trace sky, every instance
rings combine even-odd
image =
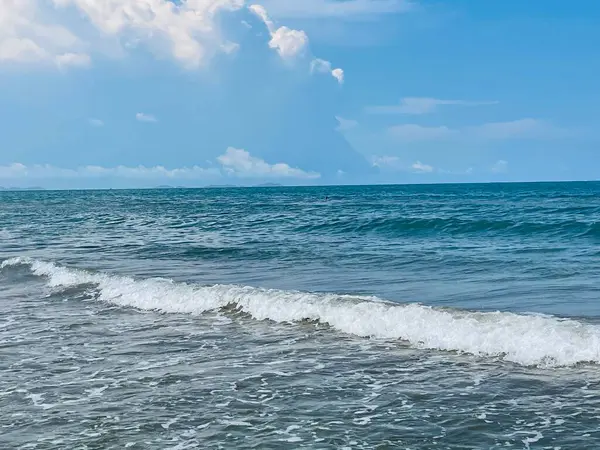
[[[269,182],[293,185],[583,180],[600,179],[600,2],[593,0],[489,0],[175,0],[0,0],[0,186],[62,188],[247,185]]]

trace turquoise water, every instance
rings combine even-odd
[[[142,448],[147,449],[227,448],[597,448],[600,444],[600,183],[528,184],[45,192],[0,192],[0,448]]]

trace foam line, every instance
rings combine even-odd
[[[331,294],[319,294],[228,285],[203,286],[162,279],[136,280],[132,278],[67,268],[48,262],[23,258],[12,258],[1,263],[0,270],[12,266],[27,265],[35,275],[45,277],[49,286],[57,288],[91,284],[98,290],[99,300],[127,307],[171,313],[199,314],[228,307],[242,311],[259,320],[294,323],[304,320],[312,320],[327,324],[339,331],[360,336],[406,341],[415,347],[473,354],[494,357],[524,365],[553,366],[567,366],[585,362],[600,363],[600,327],[592,324],[549,316],[516,314],[503,312],[478,312],[440,309],[417,304],[399,304],[368,297],[355,297]]]

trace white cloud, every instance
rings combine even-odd
[[[320,178],[320,174],[313,172],[306,172],[300,169],[291,167],[284,163],[270,164],[259,158],[251,156],[250,153],[242,149],[237,149],[230,146],[224,154],[217,158],[218,162],[222,165],[226,173],[240,177],[246,177],[267,178],[265,177],[280,178],[315,179]]]
[[[92,44],[82,40],[64,25],[66,19],[96,44],[106,39],[123,44],[123,49],[136,47],[140,44],[147,45],[150,50],[162,56],[169,55],[188,68],[197,68],[218,51],[230,53],[238,49],[238,44],[224,39],[219,26],[218,14],[225,11],[235,11],[244,7],[246,0],[9,0],[0,0],[0,61],[29,62],[49,61],[61,67],[72,66],[84,67],[90,65],[91,59],[86,50]],[[275,29],[269,19],[272,37],[270,45],[286,57],[298,53],[307,46],[308,38],[305,32],[282,27]],[[80,23],[72,23],[76,11],[82,19]],[[264,13],[264,17],[268,19],[265,8],[260,7]]]
[[[466,132],[476,138],[492,140],[517,139],[537,139],[552,138],[568,136],[570,133],[566,130],[553,126],[549,123],[538,119],[527,118],[513,121],[488,123],[478,126],[468,128]]]
[[[308,37],[304,31],[291,29],[287,27],[283,26],[276,30],[272,35],[272,38],[269,44],[270,47],[276,49],[282,58],[288,58],[296,56],[304,52],[308,44]]]
[[[487,140],[534,139],[562,138],[576,135],[571,130],[560,128],[542,120],[534,119],[522,119],[513,121],[487,123],[479,125],[453,129],[445,126],[429,127],[413,124],[406,124],[396,125],[388,128],[388,133],[395,138],[403,142],[429,141],[455,139],[475,141]]]
[[[466,169],[462,170],[455,170],[439,169],[438,172],[442,174],[449,175],[472,175],[474,171],[473,167],[467,167]]]
[[[310,69],[311,74],[318,73],[326,73],[331,75],[337,80],[339,84],[343,84],[344,80],[344,70],[337,68],[332,70],[332,66],[329,61],[318,58],[311,60]]]
[[[339,68],[335,68],[337,69],[332,70],[331,74],[337,80],[339,84],[343,84],[345,79],[345,75],[343,69]]]
[[[480,106],[497,104],[499,102],[493,101],[482,101],[446,100],[424,97],[407,97],[402,99],[398,105],[386,106],[371,106],[366,108],[367,113],[374,114],[398,114],[419,115],[431,113],[437,110],[439,106],[451,105],[460,106]]]
[[[499,174],[502,173],[506,173],[508,170],[508,162],[504,160],[499,160],[491,167],[491,172]]]
[[[148,167],[144,166],[130,167],[124,166],[106,167],[90,165],[73,168],[62,168],[50,165],[36,165],[28,166],[18,163],[0,166],[0,180],[38,180],[92,178],[113,178],[136,179],[199,179],[210,177],[219,176],[221,172],[217,169],[208,169],[197,166],[171,169],[160,166]]]
[[[398,156],[373,156],[371,160],[373,166],[377,167],[383,170],[409,172],[426,174],[424,173],[432,173],[437,170],[433,166],[417,161],[411,164],[407,164],[401,160]]]
[[[342,1],[336,0],[263,0],[263,4],[269,9],[275,17],[282,18],[325,18],[348,19],[363,19],[375,15],[399,13],[407,12],[414,9],[414,2],[406,0],[346,0]]]
[[[247,8],[260,18],[264,22],[271,37],[269,42],[269,46],[277,51],[282,58],[287,60],[304,55],[308,52],[309,44],[309,39],[307,35],[304,31],[291,29],[285,26],[277,28],[264,6],[254,4]],[[311,61],[310,68],[310,73],[328,73],[337,80],[339,84],[343,84],[345,75],[343,69],[339,68],[333,68],[330,62],[319,58],[315,58]]]
[[[0,181],[4,182],[25,181],[45,181],[61,179],[114,179],[149,180],[159,181],[164,180],[195,180],[199,181],[221,177],[225,175],[239,178],[278,179],[286,178],[311,180],[320,178],[320,174],[315,172],[307,172],[284,163],[270,164],[259,158],[253,157],[248,151],[229,147],[225,153],[216,159],[222,168],[195,166],[169,169],[159,165],[150,167],[141,165],[136,167],[121,166],[111,167],[105,167],[94,165],[88,165],[75,168],[64,168],[41,164],[28,166],[20,163],[0,166]]]
[[[433,167],[429,165],[421,163],[420,161],[415,161],[417,162],[413,163],[411,167],[415,172],[420,173],[430,173],[434,171]]]
[[[140,39],[148,42],[155,51],[166,43],[172,56],[186,66],[192,68],[197,67],[207,59],[211,53],[220,49],[226,51],[232,47],[223,46],[216,19],[217,14],[222,11],[233,11],[243,7],[244,0],[185,0],[178,2],[166,0],[52,0],[57,7],[74,7],[99,31],[104,35],[125,39]]]
[[[72,66],[89,66],[89,57],[84,51],[85,45],[80,39],[63,26],[49,23],[41,19],[42,12],[39,0],[0,0],[0,62],[25,63],[42,63],[54,65],[61,67]]]
[[[399,140],[409,142],[439,140],[444,140],[456,136],[457,134],[456,130],[451,129],[445,126],[433,127],[427,127],[414,124],[403,124],[390,127],[388,131],[390,135]]]
[[[190,70],[205,64],[216,52],[233,53],[239,48],[239,44],[226,39],[220,30],[218,15],[223,12],[232,12],[245,7],[246,0],[0,0],[0,63],[47,63],[62,69],[74,67],[86,68],[92,64],[91,53],[117,45],[119,55],[143,45],[159,57],[170,56]],[[287,60],[309,53],[309,39],[305,31],[276,25],[269,15],[266,8],[260,5],[252,5],[247,7],[265,23],[270,36],[269,47],[277,51],[281,57]],[[344,72],[339,67],[328,71],[341,84],[344,80]],[[65,25],[67,19],[71,28],[88,40],[83,40]]]
[[[102,120],[95,118],[90,118],[89,120],[88,118],[88,122],[91,126],[98,127],[102,127],[104,126],[104,122]]]
[[[136,114],[136,120],[141,121],[139,122],[153,123],[158,122],[157,118],[153,115],[140,112]]]
[[[89,67],[91,64],[91,59],[89,55],[81,53],[64,53],[66,54],[58,55],[55,59],[56,63],[58,67],[62,68],[71,67]]]
[[[401,158],[394,156],[372,156],[371,161],[372,165],[381,169],[387,169],[400,170],[406,166],[402,164]]]
[[[341,131],[341,132],[349,130],[357,127],[358,126],[358,122],[356,120],[348,119],[343,118],[339,116],[336,116],[336,120],[337,120],[339,124],[336,128],[337,131]]]
[[[277,28],[269,16],[266,9],[260,5],[252,5],[248,8],[261,19],[265,24],[270,34],[271,38],[269,46],[277,51],[282,58],[291,58],[303,53],[308,46],[309,39],[307,35],[304,31],[291,29],[285,26]]]

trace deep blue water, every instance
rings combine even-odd
[[[541,183],[531,184],[82,191],[0,192],[0,441],[0,448],[492,448],[597,448],[600,441],[600,183]]]

